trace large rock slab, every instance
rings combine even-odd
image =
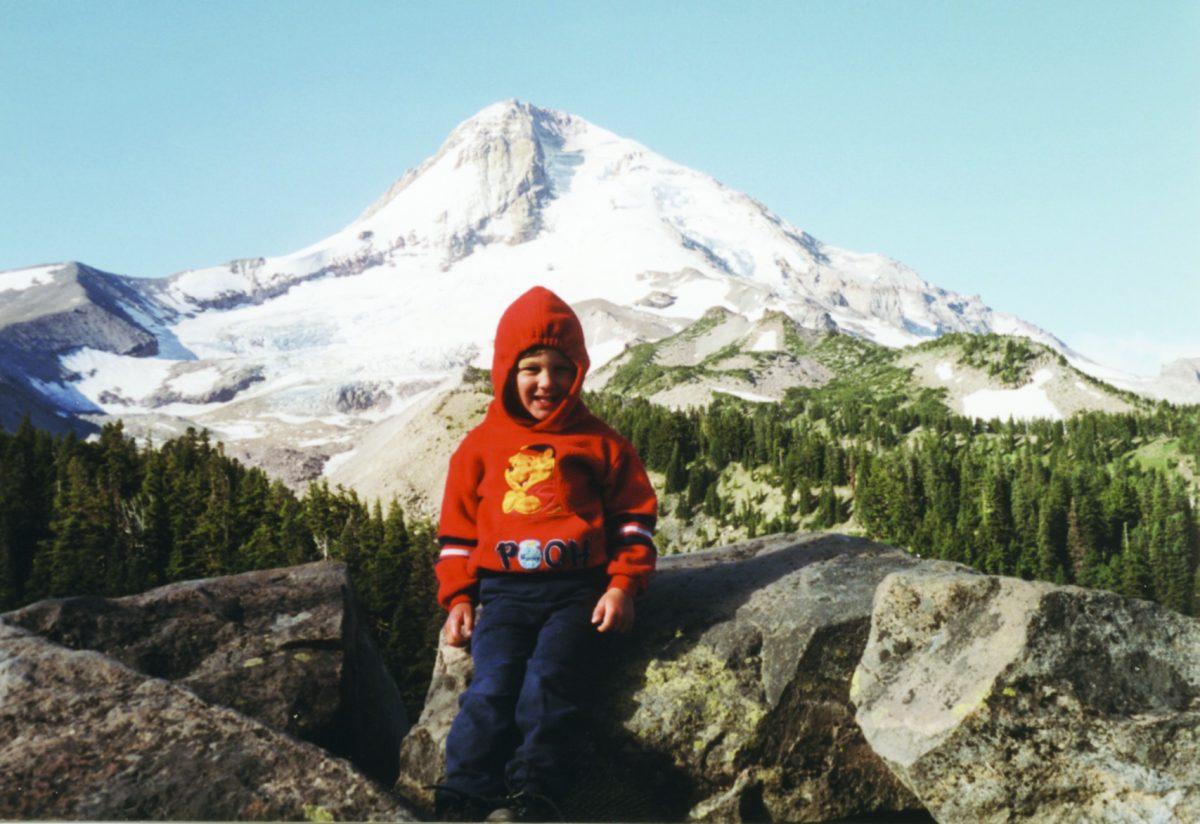
[[[1147,602],[1123,599],[1110,593],[953,571],[925,565],[919,570],[888,576],[877,592],[869,642],[854,678],[852,695],[866,739],[941,822],[1055,821],[1200,822],[1200,623]]]
[[[409,808],[358,772],[348,762],[272,729],[236,711],[206,703],[186,688],[141,674],[98,652],[70,650],[15,627],[0,623],[0,784],[0,818],[15,819],[365,820],[414,820]]]
[[[387,785],[396,779],[398,746],[408,726],[398,690],[360,618],[343,563],[321,562],[299,566],[177,583],[125,598],[80,597],[45,600],[0,617],[66,647],[100,651],[145,674],[187,686],[205,701],[237,709],[271,727],[347,757],[368,774]]]
[[[566,801],[569,816],[592,820],[678,820],[688,817],[733,820],[821,821],[867,812],[905,810],[920,805],[867,745],[855,722],[848,694],[850,678],[867,639],[873,592],[886,575],[920,563],[906,553],[867,541],[834,535],[790,535],[752,541],[716,550],[663,558],[649,592],[637,604],[637,623],[631,638],[606,638],[610,644],[592,713],[594,732],[574,795]],[[444,765],[444,740],[457,706],[456,698],[470,678],[470,658],[460,650],[443,647],[439,654],[425,710],[402,745],[399,789],[412,799],[429,803],[422,786],[437,781]]]

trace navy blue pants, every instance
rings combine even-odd
[[[571,771],[568,761],[582,727],[581,703],[593,677],[599,634],[589,618],[605,587],[606,576],[591,573],[571,575],[502,574],[481,578],[479,594],[482,610],[470,641],[475,675],[459,700],[460,708],[446,741],[446,785],[461,791],[490,797],[523,790],[557,797]]]

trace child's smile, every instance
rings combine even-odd
[[[539,421],[548,418],[562,401],[567,397],[574,380],[576,368],[573,362],[556,349],[544,348],[526,354],[517,361],[516,391],[522,406],[530,416]]]

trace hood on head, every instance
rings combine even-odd
[[[520,296],[506,309],[499,322],[495,336],[492,375],[494,399],[490,410],[531,429],[545,431],[558,429],[572,417],[577,407],[582,406],[579,395],[590,363],[586,349],[582,326],[576,314],[567,303],[550,290],[536,285]],[[539,346],[555,347],[576,365],[576,374],[568,395],[551,416],[541,421],[532,422],[520,415],[519,400],[506,395],[519,355],[526,350]],[[517,404],[517,409],[510,408],[511,404]]]

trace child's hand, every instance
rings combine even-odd
[[[462,602],[453,606],[450,611],[443,628],[443,635],[447,643],[452,646],[459,647],[463,646],[472,634],[474,622],[474,612],[473,605],[468,602]]]
[[[591,620],[593,624],[599,624],[598,631],[603,632],[613,629],[621,633],[629,632],[634,623],[634,608],[633,599],[622,589],[612,587],[607,590],[597,603],[594,609]]]

